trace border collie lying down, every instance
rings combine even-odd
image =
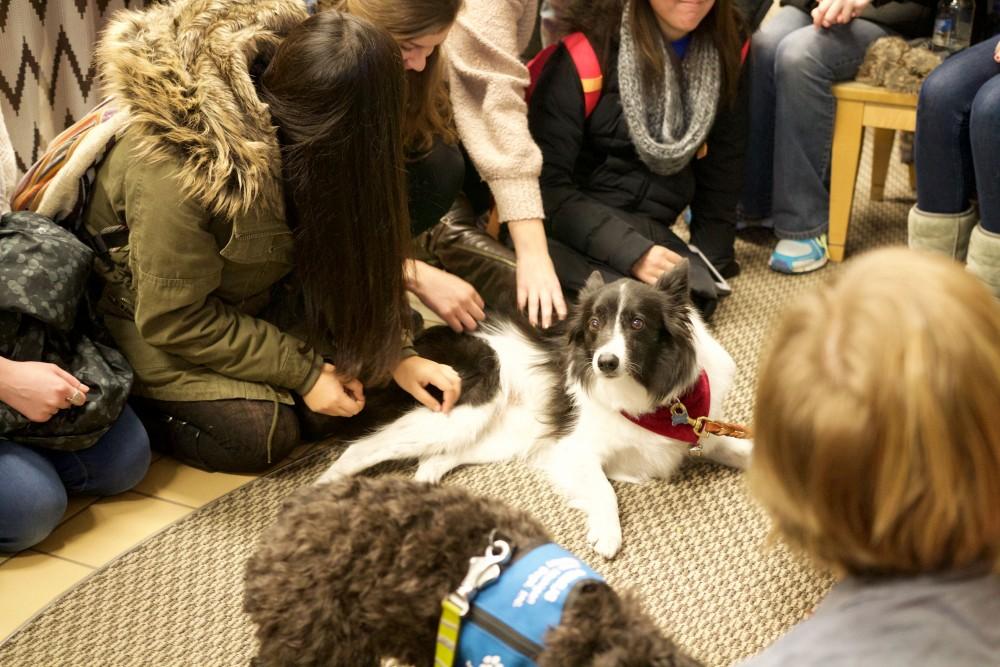
[[[622,539],[616,496],[609,479],[632,482],[670,478],[690,450],[732,467],[746,468],[753,445],[747,440],[705,433],[699,438],[691,427],[672,420],[670,409],[679,399],[691,417],[718,419],[735,373],[735,362],[710,334],[690,303],[686,261],[662,277],[654,288],[626,278],[606,285],[598,272],[591,276],[561,331],[542,332],[512,319],[491,319],[472,335],[456,334],[446,327],[430,328],[415,344],[420,355],[452,366],[463,378],[462,398],[448,416],[414,403],[398,410],[397,417],[351,445],[316,483],[353,475],[384,461],[418,458],[417,480],[435,482],[456,466],[520,458],[545,472],[571,504],[587,513],[588,540],[599,554],[609,559],[618,552]]]

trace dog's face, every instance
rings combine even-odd
[[[679,393],[697,378],[697,362],[692,332],[688,277],[688,264],[685,260],[663,276],[654,287],[629,279],[622,279],[606,285],[599,273],[594,272],[583,289],[567,331],[570,347],[570,372],[593,397],[606,403],[613,409],[639,414]]]

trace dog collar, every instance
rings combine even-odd
[[[636,416],[631,415],[623,411],[622,415],[639,426],[654,433],[691,444],[693,453],[700,453],[700,448],[697,444],[702,432],[698,425],[706,419],[709,413],[711,394],[707,373],[702,369],[695,384],[681,397],[651,412]]]
[[[497,578],[473,575],[479,564],[472,559],[467,580],[472,576],[482,582],[478,589],[465,598],[471,602],[460,615],[449,601],[455,596],[454,592],[444,602],[434,667],[534,667],[536,659],[543,649],[543,639],[546,632],[560,623],[565,604],[577,586],[586,581],[603,581],[602,577],[571,553],[553,543],[547,543],[522,554],[511,563],[505,565]],[[453,652],[444,650],[449,643],[454,647]],[[448,635],[442,647],[442,631]]]

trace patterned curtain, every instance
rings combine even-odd
[[[143,7],[157,0],[0,0],[0,111],[10,135],[18,171],[23,173],[36,159],[50,140],[96,105],[100,98],[92,55],[94,42],[107,19],[118,9]]]

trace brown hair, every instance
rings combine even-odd
[[[741,66],[741,46],[747,35],[743,20],[733,4],[733,0],[715,0],[714,5],[692,34],[711,38],[719,54],[721,77],[720,87],[724,101],[734,101],[738,91]],[[625,0],[575,0],[567,9],[566,24],[571,32],[585,32],[602,62],[602,69],[607,72],[618,64],[611,61],[612,54],[617,50]],[[639,49],[640,65],[643,87],[655,93],[662,84],[662,74],[668,63],[661,45],[663,40],[655,14],[648,0],[634,0],[631,15],[631,29]]]
[[[398,363],[403,337],[411,325],[402,272],[410,237],[401,140],[403,85],[400,49],[388,33],[359,18],[336,12],[325,12],[312,17],[293,29],[278,49],[261,80],[261,97],[268,105],[279,131],[287,213],[295,232],[295,269],[302,286],[309,341],[324,350],[333,345],[333,361],[340,373],[369,382],[385,381]]]
[[[404,121],[404,145],[408,151],[424,152],[431,149],[435,137],[440,137],[449,144],[458,140],[453,125],[452,111],[445,76],[445,56],[440,46],[428,57],[426,66],[422,72],[406,71],[406,117]],[[326,0],[320,7],[329,6],[366,19],[387,31],[399,42],[440,32],[450,27],[456,18],[463,0]]]
[[[951,260],[901,249],[883,249],[853,260],[832,286],[804,296],[784,313],[762,358],[755,410],[756,440],[749,478],[752,490],[772,516],[777,534],[822,562],[852,574],[929,572],[981,564],[995,565],[1000,551],[1000,436],[995,417],[1000,388],[1000,309],[981,283]]]

